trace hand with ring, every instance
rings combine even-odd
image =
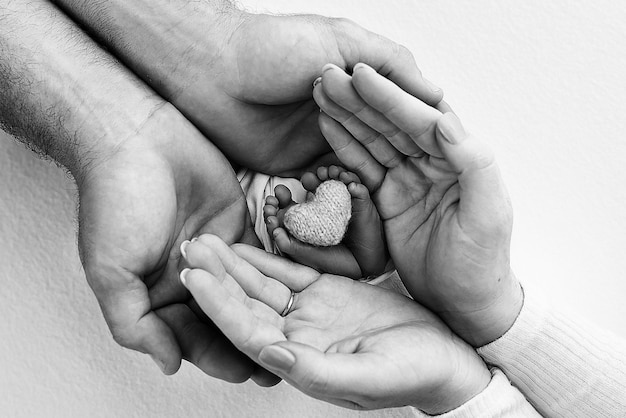
[[[411,405],[431,414],[437,414],[454,409],[482,391],[489,383],[490,373],[473,349],[453,334],[441,320],[411,299],[390,291],[344,277],[320,273],[312,269],[244,244],[227,245],[215,235],[202,235],[195,242],[184,242],[180,249],[190,268],[181,272],[181,279],[202,309],[239,350],[304,393],[337,405],[355,409],[371,409]]]

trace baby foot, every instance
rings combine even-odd
[[[284,186],[276,186],[274,196],[267,197],[264,209],[264,216],[268,232],[274,239],[279,250],[296,261],[325,272],[347,276],[355,279],[380,274],[384,271],[387,255],[381,220],[365,186],[360,181],[357,175],[337,166],[319,167],[315,173],[307,172],[302,178],[302,184],[309,193],[314,193],[319,185],[328,180],[340,181],[346,185],[351,197],[352,209],[352,217],[345,236],[340,244],[329,247],[317,247],[301,242],[287,232],[283,225],[286,211],[296,203],[292,199],[290,190]]]

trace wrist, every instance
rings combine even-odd
[[[480,347],[490,343],[498,339],[506,333],[513,325],[517,319],[524,303],[524,295],[523,290],[513,271],[509,271],[508,277],[503,280],[503,285],[500,292],[493,296],[494,303],[490,305],[484,316],[480,322],[474,324],[473,328],[475,331],[469,341],[474,347]]]
[[[63,14],[47,2],[30,2],[22,7],[11,8],[0,12],[3,22],[0,32],[7,65],[1,69],[1,77],[10,82],[1,85],[0,100],[11,103],[1,117],[13,133],[65,167],[79,180],[89,165],[99,160],[139,125],[159,102],[154,92],[138,84],[133,75],[102,51]]]
[[[189,131],[183,126],[179,126],[178,119],[171,116],[178,113],[172,105],[159,99],[154,98],[137,104],[133,110],[123,105],[109,112],[99,111],[96,118],[114,127],[114,129],[103,129],[96,138],[92,129],[81,132],[81,137],[94,138],[93,142],[88,148],[83,146],[78,147],[77,164],[70,169],[80,188],[84,182],[91,178],[100,176],[110,169],[107,163],[117,160],[127,160],[130,165],[133,160],[138,161],[144,160],[143,156],[149,155],[158,158],[171,165],[177,160],[176,153],[171,151],[177,146],[182,148],[181,141],[171,132],[177,132],[181,138]]]
[[[522,308],[524,296],[521,285],[510,268],[507,273],[499,276],[496,284],[490,285],[479,294],[469,298],[462,307],[452,307],[438,312],[447,325],[459,336],[474,347],[480,347],[498,339],[512,327]]]
[[[463,342],[459,340],[457,354],[450,357],[454,366],[454,371],[448,378],[444,379],[444,384],[435,392],[433,392],[433,398],[440,397],[439,401],[425,409],[423,404],[415,404],[411,405],[429,415],[440,415],[456,409],[460,407],[484,391],[487,387],[491,379],[491,373],[483,361],[473,349]]]
[[[87,28],[122,61],[156,90],[163,97],[171,102],[188,88],[195,89],[197,80],[207,78],[218,56],[222,53],[235,31],[247,14],[237,8],[228,0],[212,0],[184,2],[175,2],[168,0],[112,0],[105,2],[86,2],[82,0],[54,0],[67,14],[72,16]]]

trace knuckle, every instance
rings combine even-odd
[[[314,393],[326,393],[328,386],[328,378],[327,373],[323,372],[327,369],[323,368],[316,370],[312,373],[306,375],[302,384],[305,390]]]
[[[503,235],[510,236],[512,231],[513,221],[514,223],[514,217],[511,205],[508,199],[503,205],[500,211],[499,210],[498,223],[499,225],[498,232]]]
[[[408,62],[415,64],[416,62],[414,54],[405,46],[404,45],[396,44],[397,45],[397,49],[396,53],[399,58]],[[415,68],[418,75],[422,77],[422,72],[419,67],[416,66]]]
[[[123,347],[137,351],[141,351],[141,340],[135,335],[127,329],[123,328],[115,327],[111,327],[111,333],[114,340],[117,344]]]
[[[331,17],[330,20],[330,24],[337,29],[339,29],[344,32],[348,33],[356,28],[360,28],[361,27],[352,20],[348,18],[342,17]]]
[[[496,165],[494,156],[491,152],[483,149],[472,156],[470,162],[470,167],[475,170],[485,170],[491,168]]]
[[[512,233],[513,217],[512,212],[506,204],[500,204],[488,213],[490,218],[481,224],[482,235],[485,241],[501,243],[504,242],[509,241]]]
[[[198,241],[208,246],[212,246],[217,245],[217,244],[220,240],[216,235],[210,234],[203,234],[199,236]]]
[[[111,263],[103,257],[102,259],[96,255],[85,262],[83,267],[88,284],[102,305],[105,297],[113,290],[123,288],[132,288],[136,286],[136,278],[130,274],[121,272],[119,267],[111,265]]]

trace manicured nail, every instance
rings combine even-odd
[[[180,278],[181,283],[185,286],[186,286],[186,276],[190,270],[189,268],[186,268],[181,271],[179,276]]]
[[[156,357],[155,356],[151,356],[152,359],[156,364],[158,366],[162,373],[166,374],[166,367],[165,363],[160,360]]]
[[[313,83],[313,88],[314,88],[319,84],[322,82],[322,77],[319,77],[315,79]]]
[[[437,86],[429,80],[424,78],[425,79],[423,79],[425,83],[430,89],[433,93],[438,94],[443,90],[441,88]]]
[[[361,70],[365,70],[370,69],[372,68],[363,63],[357,63],[353,68],[353,73],[356,71]]]
[[[437,128],[445,140],[451,144],[455,145],[461,143],[466,139],[467,135],[458,117],[454,113],[448,112],[443,115],[440,119],[437,124]]]
[[[271,369],[282,371],[288,373],[296,362],[295,356],[289,351],[279,346],[271,345],[263,348],[259,354],[259,360],[261,364]]]
[[[322,73],[326,73],[324,72],[331,70],[338,68],[337,66],[331,63],[327,63],[329,64],[324,65],[322,69]]]
[[[181,243],[180,248],[181,253],[184,258],[187,258],[186,249],[186,247],[192,242],[187,240],[186,240]]]

